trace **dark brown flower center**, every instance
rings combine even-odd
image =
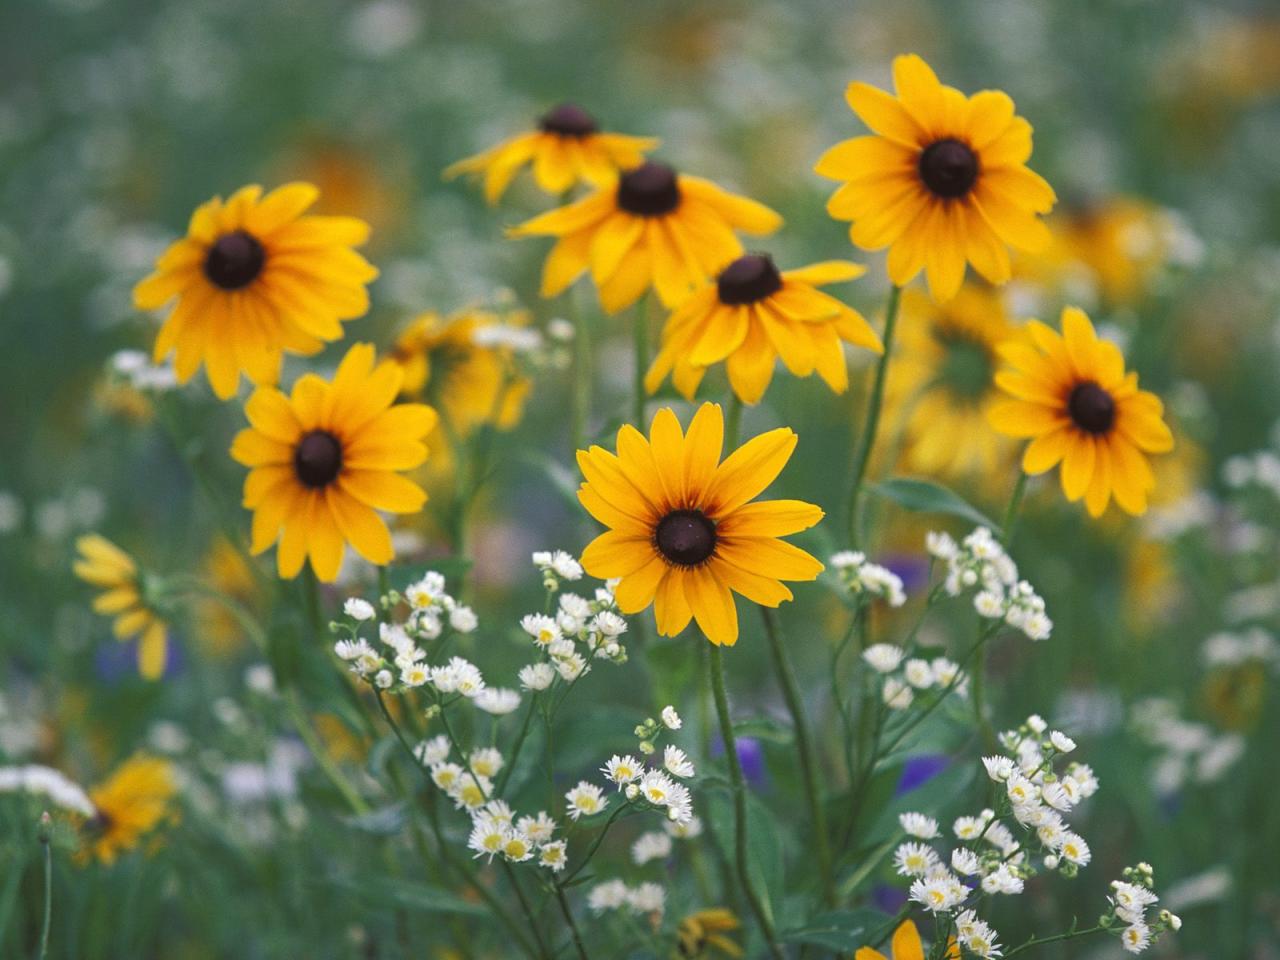
[[[640,166],[621,175],[617,192],[617,204],[623,210],[641,216],[657,216],[672,212],[680,203],[680,194],[675,171],[667,165],[648,160]]]
[[[718,297],[722,304],[733,305],[750,304],[766,298],[781,289],[782,277],[768,254],[747,254],[733,261],[720,274],[717,280]]]
[[[226,290],[240,289],[251,283],[260,273],[265,261],[265,251],[257,239],[242,229],[220,236],[208,251],[204,265],[204,271],[208,279],[217,286]]]
[[[943,139],[930,144],[920,155],[918,166],[920,177],[931,192],[942,198],[953,199],[961,197],[968,193],[977,179],[979,168],[978,157],[966,144],[954,139]]]
[[[716,530],[713,522],[699,510],[680,510],[669,513],[658,523],[654,538],[657,549],[671,563],[686,566],[696,566],[707,560],[713,554],[717,539]]]
[[[1093,381],[1084,381],[1074,387],[1068,399],[1068,411],[1072,420],[1080,429],[1093,434],[1105,434],[1112,428],[1115,418],[1115,403],[1110,393]]]
[[[539,120],[539,126],[542,131],[568,137],[583,137],[597,132],[598,127],[593,117],[576,104],[565,103],[559,105],[548,112]]]
[[[302,437],[295,450],[294,459],[295,472],[300,482],[309,488],[322,488],[334,481],[340,472],[342,465],[342,446],[337,437],[325,430],[313,430]]]

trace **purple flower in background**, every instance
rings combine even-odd
[[[138,676],[138,642],[134,640],[122,642],[112,640],[98,645],[94,651],[94,671],[96,676],[104,682],[110,685],[126,682]],[[186,662],[178,645],[171,631],[168,640],[163,677],[171,677],[183,671]]]
[[[737,754],[745,779],[749,785],[759,788],[764,786],[766,779],[766,769],[763,751],[760,741],[753,737],[737,737],[736,742]],[[716,757],[724,756],[723,742],[717,738],[711,745],[712,755]]]
[[[897,914],[907,902],[907,890],[885,884],[876,884],[871,891],[871,904],[885,913],[891,915]]]
[[[888,554],[879,562],[902,579],[904,591],[909,594],[928,585],[929,560],[918,554]]]
[[[899,796],[919,788],[946,769],[949,764],[949,757],[944,754],[923,754],[908,758],[904,764],[901,776],[895,790],[895,796]]]

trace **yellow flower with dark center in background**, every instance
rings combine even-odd
[[[848,342],[880,353],[884,350],[879,338],[860,313],[819,290],[815,286],[853,279],[864,272],[864,267],[845,261],[828,261],[781,273],[767,254],[747,254],[729,263],[714,280],[688,298],[666,321],[662,346],[646,377],[645,388],[653,394],[669,373],[676,387],[688,399],[692,399],[709,365],[724,362],[733,391],[744,403],[755,404],[762,398],[772,378],[778,356],[793,375],[804,377],[816,372],[837,394],[846,391],[849,380],[842,342]]]
[[[887,270],[894,285],[905,285],[924,268],[932,296],[947,300],[960,288],[967,262],[994,285],[1009,281],[1011,267],[1006,245],[1031,251],[1048,245],[1050,233],[1036,215],[1048,212],[1057,198],[1047,182],[1025,166],[1032,152],[1032,128],[1026,120],[1015,115],[1013,102],[1003,91],[985,90],[968,97],[952,87],[942,85],[927,64],[915,54],[895,57],[893,68],[896,97],[862,82],[851,83],[846,92],[847,103],[875,134],[843,141],[827,151],[814,168],[820,175],[845,182],[831,197],[827,210],[835,219],[851,221],[850,236],[854,245],[871,250],[889,247]]]
[[[119,855],[134,850],[145,836],[174,814],[171,803],[177,789],[172,767],[167,761],[139,754],[125,762],[103,783],[90,789],[89,796],[98,813],[89,825],[92,832],[89,849],[93,857],[105,864],[112,864]]]
[[[370,307],[366,286],[379,272],[351,248],[366,242],[369,230],[365,222],[351,217],[303,216],[319,194],[312,184],[290,183],[262,196],[261,186],[253,185],[240,189],[225,202],[218,196],[197,208],[191,219],[187,236],[172,245],[156,262],[156,271],[134,287],[134,304],[140,309],[158,309],[178,299],[160,330],[153,351],[156,363],[176,351],[174,366],[179,382],[187,383],[202,363],[216,396],[226,400],[237,392],[241,371],[256,385],[271,385],[278,380],[283,352],[310,355],[343,336],[342,321],[362,316]]]
[[[740,922],[733,912],[725,908],[711,908],[697,911],[684,917],[676,928],[676,948],[672,960],[692,960],[720,955],[735,958],[744,956],[743,948],[725,934],[740,928]]]
[[[432,311],[416,317],[397,337],[388,356],[404,370],[402,395],[429,399],[455,434],[465,439],[478,425],[491,424],[504,431],[519,423],[532,381],[516,372],[512,349],[498,337],[490,343],[485,333],[511,328],[516,330],[528,324],[528,314],[520,310],[504,315],[487,310],[467,309],[446,317]]]
[[[774,480],[792,454],[798,438],[792,430],[782,427],[753,438],[721,461],[724,427],[720,405],[702,404],[685,434],[671,408],[661,409],[652,420],[648,439],[630,424],[618,431],[616,455],[597,446],[576,455],[585,479],[578,492],[580,502],[593,517],[610,529],[588,544],[580,559],[588,574],[601,579],[621,578],[614,592],[621,612],[635,615],[653,603],[659,633],[667,637],[680,633],[693,618],[711,643],[733,645],[739,636],[734,591],[763,606],[775,607],[793,597],[781,580],[813,580],[824,566],[807,552],[777,538],[813,527],[824,515],[818,506],[795,500],[750,502]]]
[[[905,291],[902,302],[901,345],[888,374],[886,403],[903,417],[903,464],[910,470],[928,474],[989,476],[997,471],[1005,454],[1012,453],[1009,440],[991,431],[987,416],[992,405],[1001,395],[995,384],[999,345],[1018,335],[999,297],[989,290],[968,284],[952,299],[941,305],[920,294]]]
[[[163,673],[167,651],[167,625],[160,615],[148,605],[143,596],[140,571],[133,557],[99,534],[88,534],[77,539],[76,546],[80,556],[73,564],[73,571],[80,579],[103,590],[91,603],[95,612],[114,617],[113,632],[121,642],[138,638],[138,665],[140,674],[149,681],[159,678]]]
[[[436,411],[423,404],[394,404],[404,377],[398,364],[387,360],[375,366],[375,349],[369,344],[354,344],[347,353],[330,384],[315,374],[303,374],[288,396],[273,387],[259,387],[246,403],[245,411],[251,425],[235,436],[230,455],[251,470],[244,484],[243,506],[253,511],[252,553],[260,554],[279,539],[277,566],[280,577],[295,578],[308,555],[313,570],[322,582],[336,579],[347,542],[368,561],[384,566],[394,558],[391,536],[378,511],[409,514],[420,510],[427,496],[420,487],[396,472],[418,467],[428,456],[422,440],[436,426]]]
[[[612,315],[632,304],[652,286],[665,306],[671,309],[743,251],[734,229],[755,235],[774,232],[783,222],[777,213],[754,201],[725,191],[709,181],[677,172],[665,164],[648,161],[590,196],[534,218],[510,231],[512,236],[545,235],[559,237],[544,265],[541,293],[545,298],[558,295],[589,269],[604,309]]]
[[[1061,462],[1061,483],[1065,496],[1073,502],[1083,498],[1091,517],[1103,514],[1112,496],[1123,510],[1132,515],[1144,514],[1155,479],[1145,454],[1167,452],[1173,448],[1173,436],[1162,418],[1163,404],[1154,394],[1139,389],[1137,373],[1125,373],[1123,356],[1116,345],[1098,338],[1089,318],[1080,309],[1069,307],[1062,311],[1062,335],[1034,319],[1027,327],[1032,343],[1008,343],[999,348],[1002,356],[1013,368],[996,373],[996,383],[1015,399],[998,401],[990,410],[990,421],[997,430],[1010,436],[1032,439],[1023,456],[1023,470],[1029,474],[1043,473]]]
[[[445,170],[446,179],[462,174],[483,175],[485,199],[491,204],[496,202],[522,167],[531,163],[535,183],[546,193],[559,196],[582,182],[601,187],[611,184],[619,172],[640,166],[646,152],[659,146],[658,139],[600,132],[594,118],[579,106],[565,102],[540,117],[537,130],[520,134],[476,155],[456,162]]]

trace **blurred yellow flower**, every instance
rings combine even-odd
[[[769,386],[779,355],[791,373],[804,378],[816,372],[836,393],[847,390],[848,376],[842,340],[882,354],[882,342],[860,313],[819,290],[815,286],[849,280],[861,275],[865,268],[847,261],[828,261],[781,273],[767,254],[747,254],[729,263],[714,281],[695,293],[668,318],[663,333],[663,345],[646,376],[645,387],[652,394],[670,373],[677,389],[688,399],[692,399],[709,365],[724,361],[731,386],[743,403],[757,404]]]
[[[1005,343],[999,353],[1013,368],[996,373],[996,383],[1015,399],[998,401],[990,410],[989,418],[995,429],[1009,436],[1032,439],[1023,456],[1023,470],[1029,474],[1043,473],[1061,462],[1061,484],[1068,501],[1083,499],[1091,517],[1102,515],[1112,496],[1123,510],[1132,515],[1144,514],[1155,480],[1145,454],[1167,452],[1173,448],[1173,436],[1162,418],[1163,404],[1154,394],[1139,389],[1137,373],[1125,373],[1123,356],[1116,345],[1098,338],[1090,320],[1080,309],[1068,307],[1062,311],[1062,335],[1034,319],[1027,326],[1032,343]]]
[[[166,760],[138,754],[124,763],[103,783],[92,788],[88,793],[98,813],[91,823],[94,832],[90,842],[90,853],[100,862],[111,865],[120,854],[134,850],[144,837],[172,815],[171,802],[177,790],[172,767]]]
[[[684,917],[677,926],[674,960],[692,960],[711,957],[717,954],[733,958],[739,958],[745,956],[742,947],[728,937],[727,933],[739,929],[741,923],[731,910],[724,908],[710,908],[697,911]]]
[[[232,458],[251,469],[244,486],[244,506],[253,511],[252,553],[260,554],[279,539],[277,566],[280,577],[295,578],[308,555],[313,570],[322,582],[336,579],[347,543],[373,564],[387,564],[394,558],[388,526],[377,512],[410,513],[420,510],[427,496],[417,485],[396,472],[417,467],[428,457],[422,440],[436,426],[436,411],[423,404],[394,404],[404,378],[401,367],[390,360],[375,365],[374,347],[356,343],[348,351],[330,384],[315,374],[303,374],[288,396],[273,387],[258,387],[244,408],[251,425],[236,436],[231,449]]]
[[[620,611],[635,615],[654,603],[659,634],[675,637],[694,617],[707,639],[717,645],[735,645],[739,632],[733,591],[760,605],[775,607],[793,597],[781,580],[813,580],[824,566],[807,552],[777,538],[812,527],[824,516],[820,507],[792,499],[749,503],[774,480],[792,454],[798,437],[790,428],[779,428],[751,439],[721,462],[724,426],[720,405],[702,404],[685,434],[671,408],[660,409],[651,422],[648,440],[632,425],[624,425],[617,434],[617,455],[597,446],[576,455],[585,479],[577,495],[588,512],[610,530],[596,537],[583,552],[580,562],[589,574],[600,579],[620,578],[615,594]]]
[[[113,632],[121,642],[138,637],[138,665],[140,674],[149,681],[159,678],[163,674],[167,650],[167,625],[161,617],[143,598],[138,567],[132,557],[109,540],[97,534],[88,534],[77,539],[76,546],[80,556],[73,564],[73,571],[82,580],[103,590],[91,603],[95,612],[114,617]]]
[[[545,235],[559,237],[544,265],[540,295],[553,298],[589,269],[604,309],[612,315],[632,304],[652,286],[665,306],[671,309],[743,251],[734,229],[755,235],[771,233],[781,225],[782,217],[764,205],[728,192],[701,178],[677,173],[668,166],[650,160],[584,199],[536,217],[510,231],[512,236]]]
[[[595,119],[582,108],[572,103],[564,103],[547,112],[538,122],[538,130],[519,134],[481,153],[454,163],[443,172],[446,179],[462,174],[483,175],[485,198],[491,204],[496,203],[521,168],[531,163],[535,183],[546,193],[559,196],[582,182],[601,188],[613,182],[619,172],[634,168],[643,162],[645,152],[656,148],[660,141],[653,138],[600,132]]]
[[[271,385],[278,379],[283,352],[310,355],[343,336],[342,321],[362,316],[370,306],[366,286],[379,272],[351,248],[366,242],[369,231],[365,222],[351,217],[303,216],[319,195],[314,185],[293,182],[262,196],[261,186],[253,185],[239,189],[225,204],[219,196],[196,208],[186,237],[176,242],[157,260],[156,271],[134,287],[134,304],[140,309],[157,309],[178,298],[155,340],[154,358],[157,363],[176,350],[175,369],[179,382],[186,383],[202,363],[216,396],[226,400],[236,393],[242,371],[257,385]]]
[[[998,295],[985,288],[970,284],[943,305],[911,291],[903,293],[900,349],[888,375],[886,402],[903,417],[903,462],[911,471],[949,476],[992,476],[1013,450],[1009,440],[992,432],[987,418],[991,407],[1000,394],[995,385],[998,346],[1017,334]]]
[[[254,576],[242,554],[226,538],[218,537],[209,548],[203,563],[203,579],[217,593],[239,603],[247,603],[253,599],[255,584]],[[205,654],[217,658],[227,658],[238,652],[244,645],[246,638],[244,627],[219,599],[200,598],[197,606],[200,628],[194,636]]]
[[[914,921],[906,920],[897,927],[892,938],[892,960],[923,960],[924,956],[923,945]],[[855,952],[855,960],[886,960],[885,956],[873,948],[863,946]],[[958,956],[958,950],[954,954]]]
[[[887,270],[893,283],[902,286],[925,269],[932,296],[947,301],[960,288],[967,262],[994,285],[1009,281],[1011,267],[1006,245],[1033,251],[1049,243],[1049,231],[1036,215],[1048,212],[1057,198],[1047,182],[1025,166],[1032,152],[1032,128],[1026,120],[1015,115],[1013,101],[1003,92],[985,89],[970,97],[939,82],[933,70],[915,54],[895,57],[893,68],[896,97],[862,82],[850,83],[845,95],[850,107],[875,133],[845,141],[828,150],[814,168],[820,175],[845,182],[831,197],[827,210],[835,219],[851,221],[850,238],[855,245],[872,250],[889,247]]]

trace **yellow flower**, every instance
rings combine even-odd
[[[1088,317],[1080,309],[1068,307],[1062,311],[1062,335],[1034,319],[1027,324],[1034,345],[1010,342],[1000,347],[1001,356],[1015,368],[997,373],[996,384],[1016,399],[999,401],[990,411],[990,421],[997,430],[1011,436],[1032,439],[1023,456],[1023,470],[1031,475],[1046,472],[1062,461],[1061,482],[1065,496],[1073,502],[1083,498],[1091,516],[1100,517],[1112,496],[1123,510],[1132,515],[1144,514],[1155,479],[1145,454],[1172,450],[1173,436],[1162,418],[1163,405],[1156,395],[1139,389],[1137,373],[1125,373],[1123,355],[1115,345],[1098,338]]]
[[[591,542],[581,556],[584,568],[595,578],[621,578],[615,593],[620,610],[633,615],[654,604],[659,634],[674,637],[693,619],[711,643],[733,645],[739,634],[733,591],[760,605],[775,607],[793,596],[781,580],[812,580],[823,570],[822,564],[806,552],[777,538],[810,528],[824,516],[821,508],[794,499],[748,503],[771,483],[788,460],[798,439],[792,429],[778,428],[748,441],[721,463],[724,425],[720,406],[704,403],[693,418],[686,436],[671,408],[660,409],[653,419],[648,439],[630,424],[617,432],[617,455],[595,446],[576,455],[585,479],[577,496],[593,517],[610,529]]]
[[[740,928],[740,922],[733,912],[725,908],[711,908],[697,911],[684,917],[677,926],[675,960],[691,960],[708,957],[715,953],[734,958],[744,957],[743,949],[725,934]]]
[[[157,260],[156,271],[134,287],[134,304],[140,309],[159,309],[177,297],[176,305],[163,324],[154,345],[154,360],[159,363],[173,350],[178,381],[186,384],[202,363],[216,396],[226,400],[235,394],[242,371],[258,386],[277,382],[283,352],[310,355],[343,336],[341,321],[362,316],[370,306],[366,286],[379,272],[351,248],[366,241],[369,231],[365,222],[350,217],[302,216],[319,196],[314,185],[292,182],[262,197],[257,184],[239,189],[227,202],[216,196],[193,213],[186,237],[176,242]]]
[[[95,832],[90,844],[91,854],[102,863],[112,864],[120,854],[134,850],[144,837],[171,815],[170,803],[177,790],[171,765],[167,761],[139,754],[127,761],[115,771],[109,779],[89,791],[90,798],[98,812],[92,823]]]
[[[207,584],[220,595],[245,604],[252,604],[256,585],[253,573],[241,552],[223,537],[218,537],[211,545],[204,559],[202,575]],[[226,659],[233,656],[241,650],[246,639],[243,625],[227,608],[225,602],[210,598],[201,598],[197,604],[200,629],[194,634],[204,654],[219,659]]]
[[[887,267],[891,281],[901,287],[925,269],[931,293],[938,300],[950,299],[961,286],[967,261],[992,284],[1003,284],[1011,278],[1007,245],[1029,250],[1045,247],[1050,233],[1036,215],[1048,212],[1057,198],[1048,183],[1025,166],[1032,152],[1032,128],[1026,120],[1015,115],[1013,102],[1003,91],[985,90],[968,97],[952,87],[942,85],[927,64],[915,54],[895,57],[893,68],[896,97],[862,82],[851,83],[845,92],[848,104],[875,134],[846,140],[827,151],[814,168],[820,175],[845,182],[831,197],[827,210],[836,219],[852,221],[850,236],[855,245],[872,250],[889,247]]]
[[[620,171],[631,169],[643,163],[645,152],[659,146],[658,139],[600,132],[594,118],[579,106],[566,102],[549,111],[538,122],[538,130],[520,134],[476,155],[456,162],[445,170],[445,178],[451,178],[463,173],[483,175],[485,199],[492,205],[500,198],[522,166],[531,163],[535,182],[546,193],[559,196],[581,182],[601,187],[611,183]]]
[[[747,254],[729,263],[715,279],[687,299],[667,320],[663,334],[663,345],[646,376],[645,388],[653,394],[669,373],[683,396],[692,399],[709,365],[724,361],[733,392],[746,404],[758,403],[771,381],[778,356],[793,375],[804,377],[816,372],[836,393],[845,392],[849,381],[841,340],[883,353],[879,338],[859,312],[818,290],[815,286],[853,279],[863,273],[865,268],[845,261],[828,261],[781,273],[767,254]]]
[[[371,563],[386,565],[394,556],[389,530],[377,510],[408,514],[420,510],[427,496],[419,486],[395,472],[415,468],[427,458],[427,448],[419,441],[434,429],[437,413],[423,404],[393,404],[402,384],[403,372],[395,362],[384,361],[375,367],[375,348],[365,343],[351,346],[330,384],[315,374],[304,374],[295,384],[289,397],[273,387],[259,387],[244,406],[251,425],[235,436],[230,455],[251,470],[244,483],[244,506],[253,511],[252,553],[261,553],[278,540],[277,565],[280,577],[295,578],[309,554],[312,569],[323,582],[336,579],[346,542]]]
[[[513,236],[545,235],[559,237],[544,265],[541,294],[545,297],[557,296],[589,268],[603,307],[610,315],[628,307],[653,285],[665,307],[674,308],[697,287],[743,251],[734,229],[751,234],[769,234],[783,222],[776,212],[752,200],[726,192],[707,180],[682,174],[661,163],[648,161],[590,196],[537,217],[511,230]]]
[[[167,654],[167,625],[161,617],[143,598],[138,567],[132,557],[107,539],[97,534],[88,534],[77,539],[76,546],[80,556],[73,564],[73,571],[80,579],[104,590],[91,602],[95,612],[114,617],[113,632],[121,642],[138,637],[138,664],[140,674],[150,681],[162,676]]]
[[[511,348],[496,344],[490,345],[482,339],[486,331],[527,325],[527,314],[520,310],[506,316],[483,310],[467,309],[445,318],[432,311],[419,316],[398,336],[388,356],[404,370],[402,395],[428,398],[459,437],[466,437],[479,425],[490,423],[502,430],[510,430],[519,422],[531,384],[528,378],[515,374]]]
[[[996,472],[1010,450],[1010,441],[992,432],[986,416],[1000,394],[995,385],[998,346],[1016,335],[999,297],[988,290],[966,284],[954,298],[944,304],[935,304],[925,296],[908,291],[902,297],[901,349],[894,358],[887,384],[887,403],[904,415],[904,462],[910,470],[927,474],[988,476]]]
[[[892,938],[892,960],[923,960],[924,956],[923,945],[914,921],[906,920],[896,928]],[[886,960],[885,956],[873,948],[863,946],[856,951],[854,960]]]

